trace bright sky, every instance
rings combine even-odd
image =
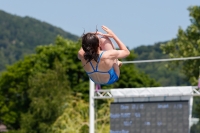
[[[26,0],[1,0],[0,5],[0,9],[9,13],[24,17],[24,16],[28,16],[61,28],[66,31],[76,35],[81,36],[84,30],[87,32],[91,31],[95,31],[97,24],[98,30],[102,32],[101,25],[104,25],[110,28],[125,44],[127,46],[131,49],[141,45],[152,45],[157,42],[171,40],[169,39],[175,38],[179,27],[186,29],[190,25],[189,14],[187,8],[190,6],[196,5],[200,6],[200,0],[133,0],[98,0],[100,1],[91,0],[34,0],[30,1]]]

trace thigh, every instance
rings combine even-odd
[[[119,66],[115,63],[114,62],[113,67],[114,69],[116,74],[117,74],[119,78],[120,75],[120,71]]]
[[[100,46],[101,50],[106,51],[107,50],[111,50],[115,49],[114,46],[111,41],[108,37],[103,37],[101,38],[100,39]],[[119,66],[121,66],[121,62],[117,61],[119,60],[118,59],[114,60],[114,62],[113,67],[115,71],[119,78],[120,74],[120,71]]]

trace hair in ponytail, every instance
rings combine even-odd
[[[99,40],[95,33],[86,33],[88,34],[84,34],[82,37],[82,47],[85,52],[84,57],[85,61],[86,59],[88,63],[89,62],[94,59],[97,63],[97,61],[99,56],[99,54],[97,54],[99,45]]]

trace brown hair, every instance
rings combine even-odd
[[[97,33],[86,33],[88,34],[84,34],[82,37],[82,47],[85,52],[84,57],[85,61],[86,59],[88,63],[89,62],[94,59],[97,63],[97,61],[99,56],[99,54],[97,54],[99,45],[99,40],[96,34]]]

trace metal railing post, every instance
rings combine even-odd
[[[89,89],[90,95],[89,99],[90,101],[89,105],[90,113],[89,111],[90,115],[88,116],[90,116],[89,121],[89,126],[90,124],[89,129],[89,133],[94,133],[95,129],[95,112],[94,114],[95,109],[94,100],[95,86],[94,82],[90,79],[90,83],[89,81],[90,85],[90,89],[89,87],[90,91]]]

